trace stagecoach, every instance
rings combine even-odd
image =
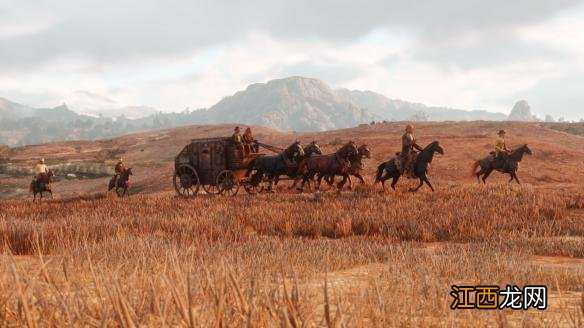
[[[256,159],[265,155],[257,152],[247,153],[233,142],[232,138],[218,137],[220,138],[210,138],[194,139],[175,157],[175,170],[173,180],[176,193],[183,197],[193,197],[199,194],[201,187],[207,194],[221,194],[235,196],[238,192],[241,185],[245,190],[248,194],[255,194],[262,191],[262,184],[252,184],[250,176],[253,176],[253,164]]]

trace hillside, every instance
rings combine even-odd
[[[48,164],[62,173],[76,174],[77,178],[69,180],[61,176],[55,186],[58,195],[64,197],[79,193],[103,192],[113,165],[120,155],[134,170],[134,192],[172,191],[173,157],[193,138],[231,135],[233,125],[213,125],[208,126],[191,126],[129,135],[109,140],[64,142],[14,148],[4,152],[7,158],[0,162],[0,182],[3,187],[3,197],[14,198],[27,197],[27,185],[30,180],[30,169],[40,157],[46,158]],[[473,161],[482,157],[490,151],[497,131],[502,128],[508,131],[508,141],[511,148],[527,143],[535,154],[521,163],[519,175],[524,183],[542,186],[550,185],[571,188],[584,183],[584,177],[580,174],[584,160],[584,138],[551,129],[539,123],[496,122],[470,122],[466,123],[418,123],[416,127],[418,141],[423,145],[438,139],[446,150],[446,155],[438,157],[432,165],[431,177],[440,189],[452,184],[476,183],[469,176],[470,167]],[[399,138],[403,129],[403,123],[385,123],[332,131],[299,133],[281,132],[265,128],[254,127],[256,138],[266,143],[283,147],[297,139],[305,143],[315,139],[326,153],[333,152],[339,143],[351,140],[369,145],[372,152],[372,159],[366,162],[367,179],[371,182],[374,169],[380,162],[389,159],[399,148]],[[507,177],[495,173],[489,182],[494,183],[506,182]]]
[[[93,140],[116,137],[131,133],[163,129],[195,124],[214,124],[240,122],[245,124],[260,125],[283,131],[322,131],[353,127],[374,121],[467,121],[478,120],[499,121],[507,119],[505,115],[478,110],[469,111],[465,110],[427,106],[423,104],[388,98],[376,92],[342,89],[334,90],[324,82],[316,79],[300,77],[290,77],[250,85],[246,89],[224,98],[215,105],[207,109],[187,110],[180,112],[162,113],[151,107],[135,106],[113,109],[104,108],[101,112],[118,115],[114,116],[103,115],[95,116],[80,114],[84,108],[72,109],[65,104],[52,108],[32,108],[0,98],[0,144],[18,146],[66,140]]]
[[[342,89],[338,89],[334,92],[343,100],[354,104],[385,120],[394,121],[403,121],[410,120],[416,116],[423,115],[424,120],[431,121],[473,121],[477,120],[494,121],[502,121],[507,118],[506,114],[489,112],[482,110],[467,110],[429,106],[419,103],[410,102],[397,99],[390,99],[381,94],[370,91],[366,91]]]
[[[237,92],[232,96],[225,98],[207,111],[205,118],[207,122],[218,123],[237,122],[260,125],[284,131],[320,131],[351,127],[375,120],[375,116],[351,103],[340,99],[329,86],[320,80],[298,77],[292,77],[261,83],[252,84],[246,90]]]

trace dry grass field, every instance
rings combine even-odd
[[[379,186],[358,186],[355,191],[295,194],[290,192],[233,197],[201,195],[193,199],[177,198],[171,189],[172,157],[192,138],[211,134],[228,134],[230,127],[192,127],[129,136],[109,141],[50,144],[13,150],[10,162],[25,166],[41,155],[51,164],[79,161],[94,161],[106,149],[123,149],[125,159],[136,167],[135,189],[141,192],[123,200],[103,192],[105,178],[57,181],[55,199],[33,204],[24,192],[6,187],[5,200],[0,201],[0,326],[189,326],[194,327],[227,326],[345,327],[509,326],[584,327],[584,215],[583,180],[584,139],[535,124],[473,122],[469,123],[430,123],[417,127],[421,145],[439,139],[447,152],[433,162],[430,175],[438,190],[434,194],[425,189],[414,195],[406,190],[413,182],[402,182],[396,192],[379,193]],[[549,289],[548,310],[450,310],[452,285],[546,285]],[[306,142],[315,139],[329,152],[338,139],[370,144],[374,157],[366,163],[369,183],[375,166],[396,150],[402,125],[393,123],[315,134],[279,133],[258,128],[257,138],[279,146],[298,138]],[[471,162],[488,152],[495,132],[501,127],[509,131],[512,146],[527,143],[535,154],[521,163],[520,177],[525,184],[508,186],[505,177],[494,175],[488,186],[480,186],[469,175]],[[23,186],[29,177],[7,176],[0,178],[2,185]]]

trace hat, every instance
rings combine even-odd
[[[502,135],[506,134],[505,130],[500,130],[498,133],[498,135]]]

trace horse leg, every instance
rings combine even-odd
[[[316,190],[320,190],[322,180],[324,176],[320,173],[318,175],[317,181],[317,185]]]
[[[343,187],[349,178],[347,174],[343,175],[343,179],[337,184],[337,188],[340,190],[342,190]]]
[[[424,175],[422,179],[423,179],[425,183],[429,186],[433,193],[434,191],[435,193],[435,190],[433,186],[426,175]]]
[[[516,172],[513,172],[512,174],[512,178],[516,180],[515,181],[520,185],[521,184],[519,180]]]
[[[272,175],[268,175],[269,182],[268,189],[267,191],[271,193],[273,192],[273,185],[275,177]]]
[[[332,187],[334,183],[335,176],[333,173],[332,175],[328,175],[324,177],[325,183],[326,181],[328,185],[330,186],[328,187]]]
[[[356,173],[352,175],[356,177],[360,180],[360,181],[362,185],[365,185],[366,184],[363,177],[360,173]],[[349,181],[350,185],[349,189],[353,190],[352,189],[352,181],[349,176]]]
[[[482,174],[483,175],[485,172],[481,167],[481,171],[480,169],[479,172],[476,173],[477,182],[480,184],[481,182],[480,178]]]
[[[419,178],[419,185],[415,188],[410,188],[409,191],[412,192],[416,192],[422,187],[424,182],[423,178]]]
[[[396,190],[396,185],[400,178],[400,175],[398,174],[394,174],[392,177],[392,181],[391,186],[394,191]]]
[[[387,174],[383,174],[379,177],[378,181],[381,182],[381,183],[383,190],[382,192],[386,192],[385,185],[385,181],[389,178]]]
[[[482,178],[483,183],[486,184],[486,180],[490,175],[493,171],[492,169],[488,169],[484,174]]]

